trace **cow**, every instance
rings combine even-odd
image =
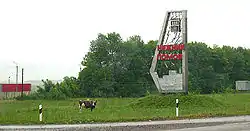
[[[94,101],[90,100],[92,101],[88,100],[79,100],[79,108],[81,112],[82,110],[83,105],[86,109],[89,108],[90,108],[91,112],[95,107],[97,102],[97,100]]]

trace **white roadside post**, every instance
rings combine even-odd
[[[178,99],[176,99],[176,117],[178,117],[178,108],[179,102],[178,104]]]
[[[39,120],[42,121],[42,105],[40,103],[39,108]]]

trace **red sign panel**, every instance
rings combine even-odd
[[[175,50],[184,50],[184,46],[185,48],[184,44],[175,44],[173,45],[158,45],[157,47],[159,51],[164,50],[170,51]]]
[[[158,60],[181,60],[182,58],[182,54],[158,54],[157,57]]]
[[[2,84],[2,92],[22,92],[22,84],[17,84],[17,87],[16,84]],[[31,84],[23,84],[23,91],[31,91]]]
[[[184,44],[170,44],[166,45],[158,45],[157,47],[158,51],[177,51],[184,50],[185,46]],[[159,53],[157,56],[157,60],[182,60],[182,54],[174,54],[176,53],[172,54],[171,53],[169,54],[165,54]]]

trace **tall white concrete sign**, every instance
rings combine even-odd
[[[188,93],[188,70],[187,37],[187,10],[182,10],[180,11],[167,11],[163,24],[161,32],[157,45],[150,69],[150,73],[159,92],[164,94],[172,92],[183,92]]]

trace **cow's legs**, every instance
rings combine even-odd
[[[82,104],[79,104],[80,113],[82,110]]]
[[[92,105],[91,108],[91,113],[94,107]]]

